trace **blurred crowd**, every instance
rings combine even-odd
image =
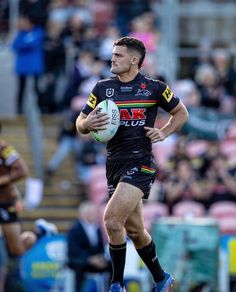
[[[58,130],[57,149],[45,167],[45,183],[50,183],[62,162],[69,154],[73,155],[75,177],[83,190],[84,205],[80,206],[78,219],[69,231],[69,266],[76,271],[77,286],[81,284],[81,269],[88,271],[106,270],[110,267],[104,259],[104,266],[100,266],[103,247],[98,238],[93,239],[97,226],[90,217],[96,213],[88,201],[92,198],[89,193],[90,185],[95,183],[92,177],[93,168],[99,166],[105,168],[105,145],[96,142],[89,136],[78,136],[74,122],[97,80],[110,76],[110,62],[113,43],[119,37],[129,35],[141,39],[147,47],[147,57],[142,71],[153,78],[165,81],[169,84],[168,76],[164,75],[159,65],[161,56],[160,47],[161,40],[160,23],[152,9],[153,0],[127,0],[18,0],[18,14],[14,34],[9,34],[10,27],[9,18],[9,0],[0,0],[0,45],[3,40],[10,44],[15,60],[15,75],[17,80],[16,107],[17,114],[24,114],[28,80],[33,77],[33,90],[39,110],[43,114],[58,115],[62,117]],[[216,202],[236,202],[236,74],[235,61],[227,47],[217,47],[208,39],[203,39],[199,44],[197,57],[189,63],[188,78],[175,80],[171,86],[175,94],[181,98],[190,111],[190,120],[181,132],[154,146],[154,153],[159,166],[156,178],[147,204],[158,202],[166,207],[165,215],[176,215],[176,206],[181,202],[195,202],[201,205],[203,215],[207,213]],[[77,261],[78,250],[74,249],[75,243],[90,255],[81,262]],[[166,119],[165,113],[161,111],[157,120],[157,127]],[[75,241],[80,239],[76,234],[85,228],[83,243]]]
[[[17,113],[24,113],[24,100],[27,78],[34,76],[34,90],[40,112],[50,114],[59,114],[64,117],[59,131],[58,142],[58,148],[46,167],[46,177],[52,177],[68,153],[72,152],[75,159],[75,172],[78,179],[85,187],[90,183],[91,168],[95,165],[104,165],[105,146],[94,142],[89,137],[83,138],[77,136],[74,122],[81,108],[97,80],[110,76],[109,68],[112,48],[114,40],[125,35],[130,35],[141,39],[147,47],[147,56],[143,71],[151,77],[168,82],[168,76],[164,76],[158,64],[160,55],[159,49],[161,40],[160,23],[152,9],[152,4],[156,1],[115,0],[111,1],[103,0],[96,1],[72,0],[20,0],[17,30],[11,41],[16,61],[15,71],[18,79],[17,106]],[[184,101],[190,112],[190,119],[201,128],[201,132],[194,133],[187,127],[174,139],[172,152],[167,155],[167,159],[161,164],[152,194],[152,199],[164,202],[172,212],[173,205],[182,200],[192,200],[202,203],[207,210],[213,202],[223,200],[236,201],[236,161],[235,157],[236,149],[236,135],[234,130],[236,106],[236,79],[235,62],[227,47],[215,47],[211,40],[203,39],[199,44],[198,55],[189,66],[189,79],[177,80],[171,85],[174,92]],[[189,149],[189,144],[199,140],[204,140],[204,146],[194,156]],[[7,1],[2,1],[1,11],[7,12]],[[165,118],[164,113],[160,113],[160,119]],[[28,35],[28,41],[24,43],[25,35]],[[26,47],[28,54],[22,53]],[[215,122],[210,125],[209,120]]]

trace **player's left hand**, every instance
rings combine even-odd
[[[145,127],[143,128],[147,131],[146,135],[149,139],[150,137],[151,143],[160,142],[158,141],[163,141],[166,137],[166,136],[163,132],[163,131],[157,128]]]

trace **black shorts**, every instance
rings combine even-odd
[[[130,160],[110,161],[108,160],[106,164],[106,173],[108,188],[108,193],[110,198],[115,190],[119,182],[125,182],[135,186],[141,190],[144,194],[143,199],[147,199],[149,195],[151,187],[156,177],[157,167],[153,157],[144,158],[128,161]]]
[[[15,206],[15,203],[13,202],[9,203],[0,203],[0,224],[7,223],[11,223],[18,222],[19,220]]]

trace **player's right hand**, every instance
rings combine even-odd
[[[90,112],[86,118],[86,126],[89,131],[96,130],[102,130],[106,129],[105,125],[109,124],[109,119],[110,119],[108,114],[103,112],[104,113],[100,113],[98,108],[95,108],[94,110]]]

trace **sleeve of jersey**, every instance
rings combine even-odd
[[[93,110],[94,110],[97,105],[100,101],[98,97],[98,83],[97,83],[90,94],[86,103],[82,110],[82,112],[86,114],[87,115]]]
[[[4,159],[5,163],[6,166],[10,166],[12,164],[17,160],[21,157],[20,156],[19,154],[14,147],[10,145],[6,145],[3,149],[1,155],[2,158]]]
[[[158,106],[162,108],[164,110],[168,112],[172,110],[175,106],[176,107],[180,100],[178,97],[177,98],[171,89],[170,89],[168,85],[161,81],[158,81],[158,85],[157,83],[158,89],[157,87],[158,95],[157,99],[158,103]]]

